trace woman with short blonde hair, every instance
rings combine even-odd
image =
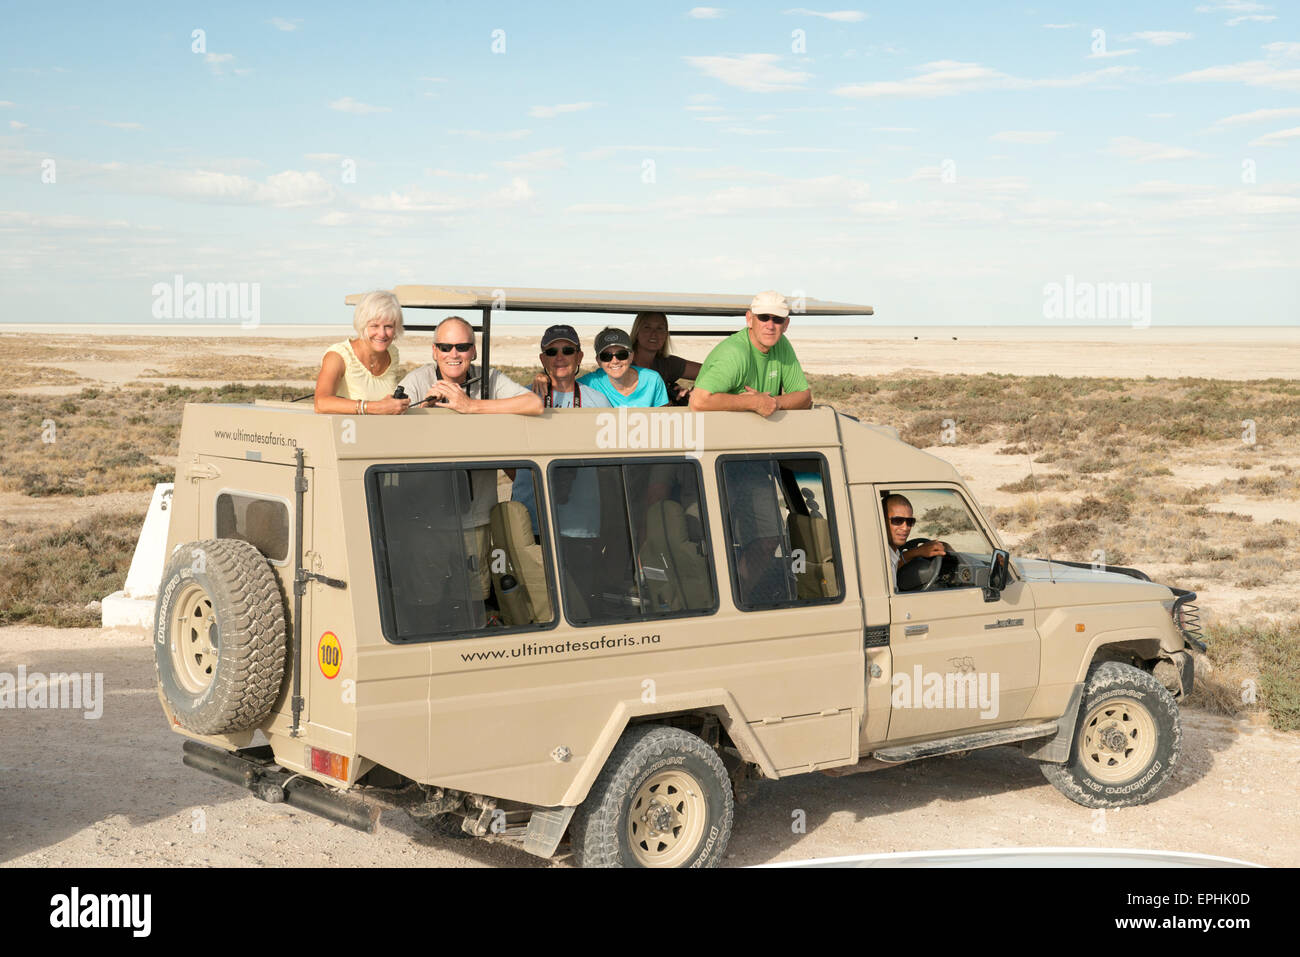
[[[394,294],[386,291],[373,291],[362,296],[355,309],[353,323],[357,338],[332,344],[324,355],[316,383],[314,407],[317,412],[344,414],[400,414],[410,406],[410,399],[396,399],[391,396],[398,383],[399,352],[393,342],[404,331],[401,306]]]

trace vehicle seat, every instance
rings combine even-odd
[[[796,572],[798,597],[804,600],[833,597],[839,595],[829,523],[826,517],[792,514],[788,518],[788,529],[791,548],[803,551],[806,564],[803,571]]]
[[[667,500],[652,504],[646,511],[645,540],[638,552],[645,585],[654,611],[677,611],[706,609],[713,604],[707,562],[696,540],[692,540],[688,532],[688,517],[679,502]]]
[[[552,612],[540,546],[534,542],[531,519],[526,507],[519,501],[504,501],[494,506],[490,513],[490,526],[494,557],[492,564],[492,581],[503,620],[509,625],[551,622]],[[507,573],[516,579],[519,587],[509,593],[504,593],[501,582]],[[505,570],[498,573],[495,549],[501,549],[506,556]]]

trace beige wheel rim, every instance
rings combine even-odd
[[[648,867],[676,867],[686,862],[696,850],[707,821],[707,806],[702,787],[693,776],[679,770],[666,770],[653,775],[645,781],[632,799],[628,814],[628,840],[633,854],[640,865]]]
[[[175,604],[176,611],[171,629],[170,651],[173,670],[178,684],[188,693],[198,695],[206,691],[213,681],[218,658],[218,629],[211,599],[200,585],[192,583],[181,591]]]
[[[1134,777],[1151,761],[1156,745],[1155,723],[1146,706],[1132,699],[1114,698],[1096,706],[1088,714],[1083,724],[1080,753],[1084,766],[1093,778],[1105,784],[1122,783]]]

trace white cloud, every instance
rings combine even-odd
[[[991,135],[990,139],[995,141],[1025,144],[1045,144],[1062,134],[1058,131],[1001,131]]]
[[[1300,43],[1279,42],[1267,44],[1263,47],[1268,56],[1264,59],[1210,67],[1178,75],[1172,78],[1172,82],[1238,82],[1246,85],[1293,92],[1300,91],[1300,67],[1282,65],[1281,61],[1293,59],[1300,53]]]
[[[15,106],[14,101],[0,100],[0,108],[9,108]]]
[[[1135,33],[1122,39],[1129,39],[1144,40],[1155,46],[1169,46],[1181,41],[1193,39],[1193,34],[1186,32],[1164,30],[1162,31],[1144,31]]]
[[[1251,141],[1249,145],[1254,146],[1266,146],[1281,145],[1283,141],[1293,139],[1300,136],[1300,127],[1295,127],[1267,134]]]
[[[326,180],[314,171],[305,172],[290,170],[273,175],[261,183],[244,176],[207,170],[153,173],[160,191],[168,195],[208,202],[216,202],[243,205],[259,205],[287,208],[321,204],[334,198],[334,190]],[[147,174],[144,170],[128,171],[124,175],[139,182]]]
[[[1139,162],[1148,162],[1198,158],[1205,158],[1207,154],[1185,148],[1143,141],[1133,137],[1113,137],[1106,151],[1107,153]]]
[[[535,118],[550,119],[564,113],[578,112],[588,110],[597,105],[591,101],[566,104],[560,104],[553,106],[534,106],[529,111],[529,115]]]
[[[448,81],[448,79],[444,77],[439,77],[423,76],[418,79],[426,82],[443,83]]]
[[[1254,122],[1269,121],[1289,116],[1300,115],[1300,107],[1262,109],[1244,113],[1231,115],[1218,120],[1212,125],[1216,127],[1236,125]]]
[[[788,146],[786,147],[771,147],[762,149],[761,152],[766,153],[844,153],[849,151],[844,149],[836,148],[812,147],[806,146]]]
[[[563,168],[567,165],[563,156],[564,151],[562,147],[553,147],[526,153],[509,160],[498,161],[493,164],[504,169],[515,171],[543,171]]]
[[[520,139],[530,135],[531,131],[526,129],[520,129],[508,131],[491,131],[456,129],[447,129],[448,135],[463,136],[474,141],[489,141],[512,140]]]
[[[714,104],[694,104],[685,106],[685,110],[697,112],[721,112],[724,107]]]
[[[786,69],[777,65],[780,57],[773,54],[746,54],[739,56],[715,56],[685,57],[688,63],[705,74],[731,86],[751,92],[778,92],[802,89],[812,74]]]
[[[382,106],[371,105],[358,101],[351,97],[344,97],[329,103],[329,108],[336,111],[357,114],[367,114],[385,112],[391,112],[391,108]]]
[[[27,124],[16,120],[9,121],[9,126],[13,129],[20,131],[27,128]]]
[[[514,177],[509,185],[504,187],[489,195],[485,200],[485,204],[491,206],[505,206],[514,205],[525,202],[533,197],[534,193],[527,181],[520,177]]]
[[[1245,22],[1270,22],[1279,19],[1274,15],[1244,15],[1231,18],[1225,22],[1227,26],[1234,27]]]
[[[746,136],[777,135],[782,135],[779,131],[767,129],[760,129],[744,127],[729,127],[722,130],[726,134],[732,134]]]
[[[210,52],[205,54],[204,58],[204,62],[211,70],[214,75],[223,75],[225,66],[232,63],[235,59],[234,54],[226,53],[216,53]]]
[[[284,32],[292,32],[297,30],[304,21],[300,18],[287,19],[279,17],[275,17],[268,21],[269,24]]]
[[[1208,13],[1220,11],[1233,12],[1247,12],[1268,10],[1272,7],[1249,0],[1222,0],[1222,2],[1210,4],[1203,4],[1196,7],[1195,11],[1199,13]]]
[[[1108,67],[1093,71],[1064,77],[1036,79],[1018,78],[979,64],[954,61],[935,61],[916,68],[922,71],[919,75],[904,80],[884,81],[845,85],[832,90],[836,95],[852,97],[902,96],[919,97],[937,97],[989,89],[1015,89],[1075,87],[1117,77],[1137,69],[1133,67]]]
[[[867,18],[868,14],[862,11],[849,10],[825,12],[802,8],[792,8],[782,12],[787,15],[795,15],[814,16],[837,22],[859,22]]]
[[[718,151],[713,147],[648,145],[622,146],[603,147],[577,154],[579,159],[588,160],[601,160],[610,158],[619,153],[639,153],[643,154],[667,152],[690,152],[701,153]]]
[[[718,19],[722,18],[725,12],[723,9],[710,7],[695,7],[688,11],[687,16],[696,19]]]
[[[390,191],[387,195],[377,195],[364,198],[359,204],[361,208],[369,211],[406,213],[415,212],[431,212],[448,213],[467,209],[471,204],[467,198],[434,193],[417,187],[407,192]]]
[[[125,130],[136,131],[144,129],[143,125],[137,122],[105,121],[100,121],[100,125],[113,128]]]
[[[313,221],[314,225],[329,227],[343,226],[352,223],[352,218],[349,214],[339,211],[331,211]]]

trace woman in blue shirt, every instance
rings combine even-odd
[[[599,369],[580,378],[577,382],[603,394],[613,407],[661,407],[669,404],[668,391],[662,378],[656,371],[632,365],[632,343],[627,333],[620,329],[606,328],[596,336],[595,347]]]

